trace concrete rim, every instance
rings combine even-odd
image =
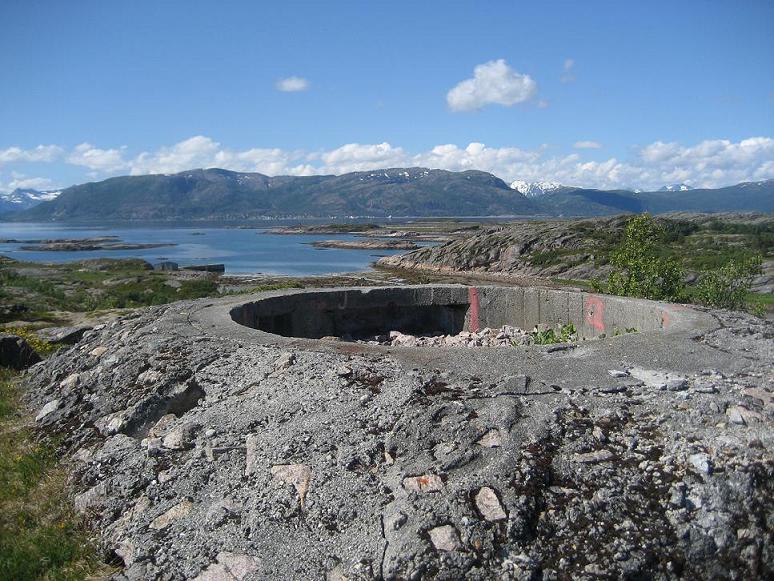
[[[600,337],[609,328],[605,322],[606,312],[613,318],[626,310],[648,317],[651,327],[628,335],[610,336],[594,342],[598,347],[637,336],[641,338],[657,336],[674,338],[693,339],[721,326],[711,314],[686,305],[568,290],[559,290],[537,287],[504,287],[493,285],[470,286],[453,284],[320,288],[314,289],[290,289],[243,295],[210,301],[188,314],[190,324],[206,335],[250,344],[292,347],[308,350],[344,353],[369,353],[380,354],[418,351],[416,347],[397,347],[284,336],[263,331],[240,324],[232,318],[231,310],[269,299],[316,294],[357,293],[364,296],[371,292],[398,289],[402,292],[420,291],[433,293],[437,291],[458,293],[465,292],[470,297],[485,299],[496,292],[523,293],[526,301],[550,304],[567,299],[568,304],[580,306],[583,320],[575,322],[584,338]],[[439,350],[447,353],[452,347],[422,347],[421,350]],[[534,345],[520,349],[535,349]],[[505,347],[510,351],[516,347]]]

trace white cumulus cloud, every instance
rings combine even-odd
[[[206,136],[195,136],[168,147],[163,147],[153,152],[143,152],[129,162],[131,175],[154,174],[170,174],[196,168],[220,168],[246,172],[256,172],[272,175],[291,173],[296,174],[310,173],[308,169],[294,165],[293,161],[299,157],[298,152],[291,152],[276,148],[253,148],[239,151],[222,147],[221,144]]]
[[[406,165],[409,157],[401,147],[394,147],[387,142],[376,144],[364,144],[354,143],[346,144],[336,149],[311,155],[310,162],[317,156],[324,164],[321,169],[325,173],[343,173],[355,171],[364,171],[377,168],[397,167]]]
[[[195,136],[168,147],[163,147],[154,152],[142,152],[130,162],[130,174],[135,175],[148,174],[175,173],[189,169],[198,168],[214,167],[215,157],[221,150],[220,144],[208,137],[202,136]]]
[[[128,169],[128,165],[123,156],[123,148],[119,149],[102,149],[95,147],[88,143],[81,143],[74,148],[67,157],[67,162],[73,165],[85,167],[96,172],[109,173]]]
[[[510,173],[512,168],[521,167],[538,161],[540,157],[540,150],[526,150],[514,147],[492,148],[478,142],[472,142],[463,149],[453,144],[439,145],[427,152],[416,155],[412,161],[413,165],[460,171],[475,169],[490,172],[501,177],[503,173]]]
[[[471,111],[480,109],[486,105],[495,104],[510,106],[525,102],[533,98],[537,92],[537,84],[529,75],[518,73],[509,66],[503,58],[478,65],[474,69],[473,77],[460,82],[447,93],[447,101],[449,108],[453,111]]]
[[[64,151],[62,147],[55,145],[40,145],[31,149],[25,149],[15,146],[4,149],[0,149],[0,164],[7,164],[17,162],[49,162],[54,161],[60,157]]]
[[[279,79],[275,84],[276,89],[282,92],[297,92],[306,91],[309,87],[309,81],[303,77],[295,76],[290,76],[290,77]]]
[[[0,193],[5,193],[10,192],[18,188],[25,189],[47,190],[52,188],[54,184],[51,179],[44,177],[30,177],[16,172],[12,172],[10,181],[3,183],[5,182],[0,181]]]
[[[573,144],[573,147],[577,149],[599,149],[603,146],[599,142],[588,140],[581,140],[583,141],[578,141]]]

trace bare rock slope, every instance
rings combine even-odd
[[[31,368],[27,396],[43,431],[62,435],[62,452],[72,467],[75,505],[93,523],[107,554],[117,555],[126,566],[114,579],[476,579],[691,578],[746,579],[773,576],[774,454],[772,373],[773,325],[744,315],[717,313],[717,329],[694,339],[654,339],[644,333],[555,348],[521,347],[468,350],[421,349],[342,353],[327,349],[294,349],[212,335],[193,315],[213,301],[199,301],[154,308],[87,333],[80,343]]]
[[[475,272],[501,276],[535,276],[550,277],[557,276],[569,279],[584,279],[606,275],[608,271],[605,266],[595,264],[595,255],[589,251],[589,231],[622,232],[627,217],[619,216],[572,223],[565,221],[527,221],[489,227],[469,236],[451,241],[439,246],[420,248],[409,253],[381,258],[376,264],[384,267],[445,273]]]

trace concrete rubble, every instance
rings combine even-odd
[[[124,564],[114,580],[416,579],[771,578],[774,573],[774,392],[774,324],[745,315],[713,311],[715,325],[694,335],[641,333],[580,343],[574,349],[551,351],[523,345],[482,349],[408,348],[319,341],[313,345],[253,337],[251,329],[224,337],[202,313],[225,307],[209,299],[147,309],[86,333],[81,341],[27,371],[27,399],[42,430],[61,436],[61,453],[68,461],[76,506],[92,524],[107,555],[118,556]]]
[[[475,332],[465,331],[452,335],[447,334],[421,335],[404,334],[399,331],[392,331],[388,334],[376,336],[370,339],[360,340],[364,343],[375,345],[385,345],[415,347],[501,347],[532,344],[533,340],[530,332],[508,325],[495,329],[485,328]]]

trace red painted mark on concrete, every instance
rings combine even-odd
[[[470,319],[469,330],[472,332],[476,332],[480,330],[479,313],[479,296],[476,288],[470,287],[468,291],[470,307]]]
[[[669,312],[664,310],[660,313],[662,314],[661,321],[661,329],[665,329],[669,327],[671,323],[671,317],[669,313]]]
[[[599,332],[605,332],[604,315],[605,308],[603,299],[601,297],[593,296],[588,296],[585,301],[585,319],[587,323]]]

